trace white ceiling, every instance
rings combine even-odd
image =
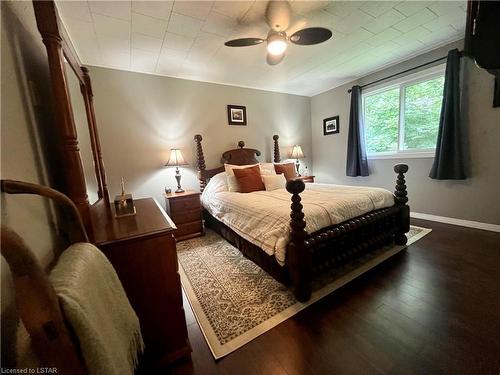
[[[288,34],[303,27],[320,26],[330,28],[334,36],[327,42],[313,46],[289,46],[285,60],[280,65],[270,66],[265,63],[266,44],[242,48],[224,47],[225,40],[241,37],[256,37],[265,38],[269,29],[264,20],[265,1],[135,1],[58,1],[57,5],[66,28],[81,60],[85,64],[149,73],[202,81],[214,82],[310,96],[350,81],[423,52],[464,37],[466,1],[291,1],[294,15]]]

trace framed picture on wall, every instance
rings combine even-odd
[[[327,135],[339,133],[339,116],[333,116],[335,117],[330,117],[323,120],[323,127],[324,135]]]
[[[247,125],[246,108],[245,106],[231,105],[227,105],[228,123],[230,125]]]

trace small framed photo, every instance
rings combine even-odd
[[[339,133],[339,116],[333,116],[335,117],[330,117],[323,120],[323,127],[324,135],[328,135],[332,134]]]
[[[232,105],[227,105],[228,123],[230,125],[247,125],[246,107],[244,106]]]

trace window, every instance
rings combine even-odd
[[[443,91],[444,79],[444,67],[440,66],[402,78],[366,91],[363,95],[363,106],[366,148],[368,157],[434,156],[434,150],[436,145]]]

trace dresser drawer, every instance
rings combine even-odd
[[[175,214],[173,218],[174,223],[178,226],[181,224],[193,222],[201,220],[201,210],[198,208],[195,209],[179,211],[175,212]]]
[[[199,196],[195,196],[193,197],[187,197],[185,198],[172,200],[170,203],[170,208],[172,215],[176,215],[176,214],[181,212],[182,211],[198,209],[199,210],[201,206]]]
[[[201,219],[199,221],[181,224],[177,225],[178,229],[174,232],[174,236],[178,239],[190,235],[201,233],[203,232],[202,223]]]

